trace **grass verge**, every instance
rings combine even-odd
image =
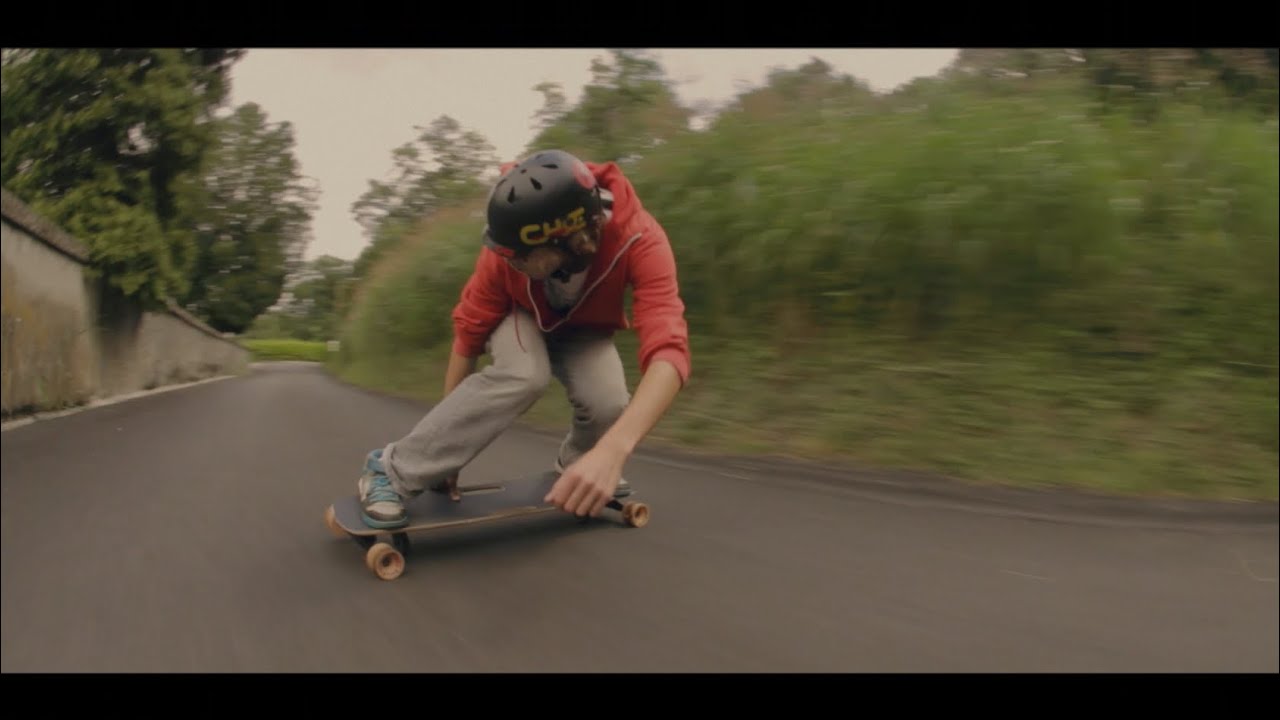
[[[324,362],[328,354],[325,342],[288,339],[246,339],[240,341],[243,346],[250,350],[254,361],[268,361],[293,360],[319,362]]]
[[[792,349],[787,353],[748,344],[695,347],[695,379],[645,443],[710,453],[784,456],[940,473],[963,481],[1037,487],[1073,487],[1117,495],[1276,501],[1277,497],[1277,384],[1275,374],[1249,367],[1189,368],[1138,358],[1066,358],[1046,350],[960,352],[888,342],[863,341]],[[425,353],[386,358],[375,364],[363,358],[333,370],[340,378],[357,385],[431,402],[439,400],[447,348]],[[555,384],[522,420],[532,426],[552,430],[567,429],[570,415],[563,389]],[[618,336],[632,388],[636,382],[633,335]]]

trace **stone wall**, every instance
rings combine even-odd
[[[2,267],[2,360],[0,370],[0,412],[5,417],[24,412],[53,410],[166,385],[248,371],[249,350],[221,335],[171,302],[166,312],[147,312],[107,291],[103,282],[86,277],[88,253],[82,244],[37,214],[7,191],[0,191],[0,263]]]

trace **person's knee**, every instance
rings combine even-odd
[[[546,392],[552,379],[552,374],[548,363],[545,357],[538,357],[529,362],[522,364],[521,371],[518,375],[518,384],[522,392],[535,400]]]
[[[621,392],[613,391],[611,392],[600,392],[586,393],[583,401],[577,409],[581,420],[603,429],[610,427],[621,417],[629,402],[629,397],[625,391]]]
[[[604,404],[597,412],[597,417],[596,421],[599,426],[607,429],[617,422],[627,407],[627,402],[615,400]]]
[[[493,369],[501,383],[507,386],[524,401],[535,401],[545,393],[552,379],[552,375],[549,363],[545,355],[533,352],[504,358],[494,364]]]
[[[552,373],[545,343],[531,317],[523,311],[515,311],[495,330],[488,347],[494,363],[485,371],[491,379],[515,393],[523,401],[533,402],[546,391],[552,379]]]

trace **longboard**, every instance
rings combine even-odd
[[[445,493],[425,492],[409,500],[405,506],[408,517],[406,525],[392,528],[374,528],[364,522],[358,495],[354,494],[341,498],[325,511],[325,524],[337,538],[351,539],[366,550],[366,566],[383,580],[394,580],[403,573],[410,546],[409,533],[465,526],[562,510],[543,501],[560,474],[553,471],[519,478],[508,484],[494,484],[460,487],[461,499],[456,502]],[[621,500],[616,497],[607,504],[608,508],[620,512],[626,525],[639,528],[648,524],[649,509],[644,503]],[[385,535],[390,542],[378,540]]]

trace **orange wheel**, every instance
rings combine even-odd
[[[630,527],[641,528],[648,524],[649,518],[649,509],[644,503],[632,502],[624,504],[623,511],[623,518]]]
[[[333,506],[331,505],[326,510],[324,516],[326,526],[334,536],[340,539],[346,539],[348,535],[337,522]]]
[[[403,571],[405,565],[403,555],[389,544],[379,542],[370,547],[366,555],[366,564],[378,577],[384,580],[393,580],[399,577]]]

